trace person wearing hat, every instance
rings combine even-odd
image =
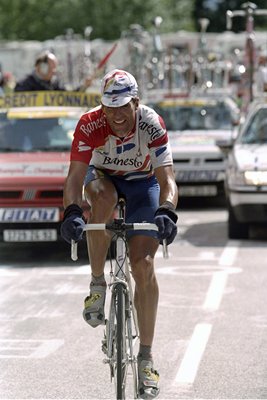
[[[139,394],[141,398],[154,398],[159,392],[159,374],[154,370],[151,350],[156,319],[158,300],[158,285],[154,270],[154,257],[160,243],[165,239],[168,244],[172,243],[177,233],[177,216],[175,212],[178,200],[178,193],[173,170],[173,160],[164,121],[155,111],[139,102],[137,81],[128,71],[116,69],[104,75],[101,88],[101,105],[84,114],[77,124],[72,145],[70,165],[64,188],[64,218],[61,228],[61,235],[69,243],[73,240],[78,241],[82,239],[84,223],[82,205],[83,187],[85,196],[91,207],[90,223],[105,223],[111,220],[118,200],[118,193],[125,195],[127,206],[126,222],[148,222],[157,224],[159,231],[131,231],[129,235],[129,254],[133,277],[135,281],[135,303],[137,311],[140,334],[140,347],[138,358]],[[90,295],[85,298],[83,317],[88,324],[94,327],[105,323],[104,308],[106,285],[104,274],[104,266],[107,255],[110,239],[104,232],[97,231],[88,233],[87,239],[92,273],[90,287]]]
[[[14,88],[14,92],[29,91],[45,91],[49,90],[56,91],[63,91],[67,90],[65,86],[61,85],[57,78],[57,74],[58,60],[56,56],[52,52],[48,51],[44,51],[36,58],[33,72],[21,80],[17,82]],[[86,78],[83,84],[74,89],[76,91],[84,91],[89,87],[91,83],[91,79]]]

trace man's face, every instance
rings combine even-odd
[[[114,134],[121,138],[125,137],[129,132],[133,130],[135,122],[136,111],[138,107],[139,103],[139,99],[135,98],[125,105],[120,107],[109,107],[102,105],[103,112],[106,116],[107,121],[111,128]]]
[[[53,77],[56,74],[58,62],[56,57],[52,54],[48,56],[47,63],[48,68],[46,73],[45,73],[41,70],[40,65],[37,65],[36,70],[36,71],[41,78],[42,79],[49,82]]]
[[[51,55],[50,57],[49,55],[48,62],[49,68],[48,73],[46,77],[46,79],[50,81],[55,74],[56,76],[58,62],[55,56]]]

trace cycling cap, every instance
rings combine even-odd
[[[127,104],[130,100],[138,95],[138,86],[136,81],[134,77],[129,73],[123,70],[115,69],[105,75],[102,81],[101,88],[101,95],[102,93],[101,101],[103,105],[110,107],[120,107]]]

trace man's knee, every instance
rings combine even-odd
[[[98,215],[104,216],[105,215],[109,215],[114,209],[117,203],[117,193],[115,189],[111,183],[107,182],[102,182],[96,185],[96,182],[92,182],[85,187],[85,195],[87,200],[91,207],[91,211],[94,216],[98,218]]]
[[[154,261],[152,257],[148,256],[144,258],[138,259],[136,258],[132,260],[131,261],[132,274],[135,281],[138,286],[143,285],[141,286],[146,286],[152,282],[155,277],[154,270]]]

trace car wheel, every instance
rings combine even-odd
[[[242,223],[237,220],[234,214],[233,210],[231,206],[228,206],[228,235],[229,239],[248,239],[249,235],[249,224],[245,223]]]

